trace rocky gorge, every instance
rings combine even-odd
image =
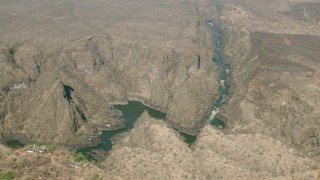
[[[40,35],[30,31],[30,39],[24,40],[17,35],[11,38],[9,34],[3,38],[2,42],[10,41],[10,45],[2,43],[2,92],[1,111],[3,126],[1,126],[3,136],[19,138],[18,134],[31,141],[51,141],[57,143],[78,144],[90,135],[97,134],[100,130],[117,129],[125,125],[118,112],[111,105],[125,103],[129,100],[140,100],[148,105],[168,113],[167,120],[175,127],[187,133],[194,134],[198,133],[201,120],[209,110],[216,93],[205,93],[208,92],[216,92],[217,85],[216,78],[218,72],[211,63],[210,46],[210,36],[207,29],[206,24],[195,18],[196,13],[195,9],[185,17],[181,13],[181,20],[169,21],[170,15],[166,16],[147,18],[148,13],[139,14],[122,19],[113,24],[114,28],[107,28],[103,35],[97,35],[81,38],[93,30],[88,27],[79,28],[86,20],[86,13],[80,10],[86,6],[85,2],[80,1],[74,5],[75,11],[67,12],[60,3],[39,2],[36,6],[56,6],[59,11],[66,13],[78,13],[79,17],[84,16],[78,29],[84,31],[67,33],[62,39],[54,35],[61,30],[58,28],[49,30]],[[47,13],[46,17],[63,24],[73,20],[73,16],[67,19],[57,19],[55,14]],[[177,3],[178,9],[171,5],[169,12],[174,13],[190,8],[190,4],[181,5]],[[141,2],[141,6],[147,6],[146,10],[153,10],[153,2]],[[152,32],[150,37],[141,37],[141,31]],[[102,2],[105,8],[113,8],[112,2]],[[52,24],[39,22],[39,26],[51,28]],[[35,5],[22,1],[31,10]],[[158,23],[163,28],[155,30],[154,22]],[[123,28],[139,28],[135,31],[127,31]],[[44,12],[44,8],[40,11],[34,11],[33,15]],[[73,28],[71,23],[62,29]],[[158,45],[162,41],[169,44],[163,46]],[[178,37],[181,42],[170,42]],[[104,30],[96,30],[96,34],[101,34]],[[22,18],[32,20],[31,15]],[[8,3],[8,8],[13,7],[13,3]],[[162,34],[169,30],[171,31],[166,36]],[[183,45],[175,49],[177,43]],[[150,19],[142,23],[143,18]],[[128,37],[134,35],[129,42]],[[149,20],[150,26],[146,25]],[[184,29],[181,34],[180,28]],[[116,5],[122,7],[121,3]]]
[[[0,173],[11,170],[19,177],[63,178],[86,179],[94,177],[113,179],[319,179],[319,118],[318,114],[319,90],[319,29],[318,14],[314,9],[319,3],[315,1],[290,0],[252,1],[219,0],[175,1],[114,1],[110,0],[41,2],[31,3],[23,1],[6,2],[0,11],[3,22],[1,41],[1,118],[1,140],[4,144],[9,139],[52,143],[59,147],[51,153],[37,156],[25,155],[24,149],[12,150],[0,145]],[[113,141],[112,149],[99,163],[81,166],[78,170],[65,165],[74,155],[60,144],[71,145],[79,148],[100,143],[99,136],[102,131],[120,129],[126,126],[123,116],[113,105],[126,104],[131,101],[139,101],[148,106],[166,113],[166,121],[160,121],[145,111],[141,113],[130,131],[123,133]],[[12,160],[16,157],[24,157],[31,162],[45,161],[31,172],[23,173],[24,163]],[[223,37],[214,36],[207,20],[213,20],[220,28]],[[227,96],[222,102],[223,106],[216,107],[213,103],[223,95],[220,88],[228,85]],[[191,145],[186,142],[180,132],[198,136]],[[212,59],[217,60],[217,51],[221,51],[223,69],[213,64]],[[206,123],[211,115],[219,120],[218,128]],[[52,172],[42,166],[63,170]],[[23,29],[15,28],[20,21],[32,24],[19,24]]]

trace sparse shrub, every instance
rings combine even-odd
[[[317,165],[314,165],[312,168],[312,170],[318,170],[319,169]]]
[[[82,154],[80,153],[74,157],[74,161],[77,162],[83,162],[87,160],[85,156]]]
[[[71,142],[70,141],[69,139],[65,139],[64,142],[65,145],[67,145]]]
[[[48,152],[52,152],[55,151],[56,147],[55,145],[48,144],[46,145]]]
[[[14,47],[10,47],[12,48],[9,48],[8,52],[6,54],[6,58],[9,60],[14,62],[14,58],[16,50],[16,48]]]
[[[0,173],[0,180],[9,180],[14,179],[14,173],[13,173],[10,171],[4,173]]]

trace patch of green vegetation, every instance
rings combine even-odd
[[[67,145],[71,142],[70,141],[69,139],[65,139],[64,142],[65,145]]]
[[[19,140],[10,140],[9,142],[8,140],[7,146],[14,149],[21,148],[24,146]]]
[[[316,165],[315,164],[312,168],[312,170],[318,170],[320,168]]]
[[[99,177],[97,173],[93,173],[93,180],[98,180]]]
[[[83,162],[87,161],[86,157],[82,154],[80,153],[74,157],[74,161],[77,162]]]
[[[50,153],[56,150],[57,146],[53,144],[42,144],[46,146],[47,153],[48,152]]]
[[[14,173],[13,173],[10,171],[4,173],[0,173],[0,180],[9,180],[14,179]]]

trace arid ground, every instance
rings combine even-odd
[[[315,0],[81,0],[0,0],[0,143],[0,179],[193,179],[320,179],[320,2]],[[127,103],[132,100],[138,100],[151,107],[166,113],[166,120],[160,121],[152,118],[145,111],[137,121],[133,129],[115,138],[112,150],[96,162],[90,162],[76,152],[76,148],[91,146],[100,143],[99,135],[105,130],[114,130],[125,126],[125,121],[113,105]],[[206,20],[211,20],[220,27],[223,33],[223,55],[226,62],[231,65],[231,75],[227,80],[231,92],[218,117],[227,125],[223,130],[206,123],[214,102],[218,96],[220,68],[213,63],[214,51],[214,40]],[[187,144],[179,132],[197,136],[197,140],[191,145]],[[28,145],[18,149],[7,147],[9,141],[15,139]],[[38,144],[45,144],[45,152],[28,152],[33,147],[42,147]]]

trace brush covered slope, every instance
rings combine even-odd
[[[77,155],[60,146],[50,152],[29,154],[28,147],[15,150],[0,145],[0,175],[12,175],[20,179],[36,178],[75,179],[268,179],[319,179],[319,128],[319,86],[320,27],[317,1],[283,0],[245,0],[149,1],[139,0],[125,1],[64,1],[52,2],[35,0],[33,4],[28,1],[1,2],[1,38],[1,97],[0,113],[1,143],[12,137],[29,140],[74,144],[82,146],[92,143],[88,141],[101,130],[118,128],[124,126],[120,113],[112,108],[112,104],[126,103],[129,99],[140,100],[146,104],[168,113],[167,120],[161,121],[151,118],[146,112],[138,119],[133,129],[114,138],[113,148],[108,155],[96,164],[86,161],[78,166],[74,161]],[[231,93],[227,102],[222,108],[218,117],[227,124],[224,130],[203,124],[203,118],[209,114],[218,91],[219,70],[212,64],[213,48],[211,32],[204,22],[208,19],[214,19],[224,32],[224,57],[231,66],[231,78],[227,80],[231,87]],[[185,143],[183,137],[175,129],[199,135],[193,145]]]
[[[115,1],[111,0],[83,1],[30,1],[2,1],[0,12],[1,16],[0,61],[1,65],[0,86],[0,133],[7,139],[18,139],[22,141],[38,141],[73,144],[83,146],[98,143],[97,136],[101,130],[110,130],[119,128],[124,126],[124,122],[121,118],[121,114],[112,107],[113,104],[126,103],[130,100],[139,100],[150,106],[168,113],[167,121],[178,129],[191,134],[197,134],[203,123],[203,118],[210,112],[211,104],[215,98],[218,86],[217,78],[218,70],[212,63],[211,35],[204,22],[200,19],[193,2],[165,1]]]

